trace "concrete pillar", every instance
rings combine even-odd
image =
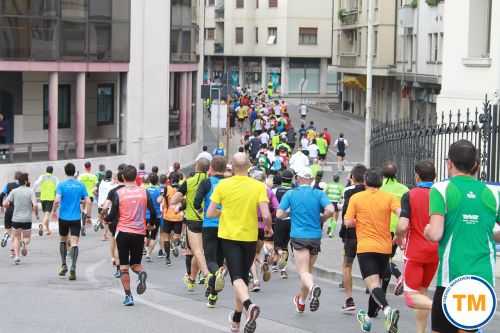
[[[320,95],[324,96],[327,95],[328,91],[328,63],[327,58],[321,58],[320,63]]]
[[[76,87],[76,112],[75,131],[76,153],[76,158],[81,159],[85,158],[85,111],[86,89],[86,75],[85,71],[77,74]]]
[[[244,85],[244,66],[243,57],[240,56],[239,59],[239,66],[238,64],[239,70],[239,84],[243,89]]]
[[[264,57],[262,57],[261,62],[261,87],[265,89],[267,85],[267,67],[266,58]]]
[[[48,114],[49,118],[48,129],[48,156],[50,161],[54,161],[58,159],[58,89],[59,83],[58,76],[58,72],[51,72],[49,75],[49,110]]]
[[[188,106],[186,102],[187,102],[187,73],[181,73],[180,86],[180,128],[179,127],[180,133],[180,145],[182,146],[186,145],[187,135],[186,129],[187,127],[187,110]]]
[[[288,94],[288,68],[289,58],[282,58],[281,61],[281,95],[283,96]]]
[[[192,126],[192,114],[193,110],[192,93],[193,93],[192,88],[193,72],[189,72],[186,74],[187,78],[187,86],[186,103],[187,107],[186,118],[186,144],[191,144]]]

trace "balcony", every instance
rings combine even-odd
[[[355,53],[343,53],[339,55],[340,60],[339,62],[339,66],[341,67],[356,67],[357,63],[357,54]]]
[[[223,54],[224,52],[224,44],[222,43],[214,43],[214,53],[217,54]]]
[[[416,10],[411,6],[407,6],[400,8],[398,11],[398,17],[399,25],[404,28],[413,28],[414,26],[414,18]]]
[[[225,13],[224,5],[223,5],[215,8],[215,21],[218,22],[224,21],[224,17]]]
[[[341,25],[355,25],[358,21],[358,14],[359,12],[357,8],[353,8],[355,9],[341,9],[339,12],[339,19],[341,23]]]

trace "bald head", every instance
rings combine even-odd
[[[236,175],[247,175],[248,169],[250,165],[250,162],[246,154],[238,152],[238,153],[234,154],[232,158],[232,167],[235,174]]]
[[[388,161],[384,163],[383,170],[383,175],[385,178],[394,179],[396,176],[397,172],[397,168],[396,164],[392,161]]]
[[[196,172],[201,172],[205,173],[208,172],[210,166],[210,162],[209,160],[204,158],[200,158],[196,163]]]

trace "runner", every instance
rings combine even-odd
[[[332,238],[336,228],[338,218],[339,208],[340,203],[344,192],[344,186],[340,182],[340,175],[334,175],[332,181],[326,184],[325,191],[335,210],[334,214],[328,221],[328,226],[327,233],[330,238]]]
[[[351,186],[347,187],[344,192],[342,216],[342,224],[339,232],[339,236],[342,240],[344,245],[344,255],[342,267],[343,275],[342,285],[344,289],[346,299],[342,307],[342,311],[346,313],[352,312],[356,310],[356,306],[353,298],[352,289],[352,267],[354,260],[356,257],[357,245],[356,232],[355,228],[347,228],[344,222],[345,220],[345,215],[347,211],[351,197],[355,194],[365,190],[364,179],[367,168],[364,165],[358,164],[353,167],[351,172],[350,179]]]
[[[49,237],[52,233],[49,228],[50,220],[50,214],[52,210],[53,203],[56,195],[56,188],[58,183],[58,179],[53,174],[53,166],[47,166],[45,174],[41,175],[35,182],[33,186],[35,191],[40,190],[40,198],[42,209],[43,215],[42,222],[39,226],[39,235],[42,236],[45,228],[46,233]]]
[[[291,156],[289,163],[290,168],[294,171],[296,172],[304,168],[305,167],[309,166],[310,163],[309,158],[309,153],[307,150],[301,149],[303,150],[298,150],[296,153]]]
[[[57,217],[56,213],[59,208],[59,228],[60,242],[59,246],[62,264],[59,272],[59,276],[65,276],[68,271],[66,263],[68,236],[69,234],[70,254],[72,260],[72,264],[69,271],[69,280],[76,280],[76,264],[79,252],[79,239],[82,226],[81,221],[82,219],[84,224],[90,221],[90,215],[91,203],[85,185],[75,178],[76,170],[75,165],[71,163],[67,163],[64,168],[67,179],[58,184],[56,190],[56,196],[52,210],[52,215],[55,219]],[[83,202],[84,212],[81,212],[81,202]]]
[[[147,229],[151,230],[152,226],[157,222],[156,210],[152,201],[147,191],[136,185],[137,169],[133,166],[129,165],[123,170],[124,185],[114,193],[112,200],[112,206],[109,214],[108,219],[112,221],[118,221],[116,228],[116,239],[120,261],[121,281],[125,294],[123,305],[128,306],[134,305],[134,300],[130,288],[130,283],[129,268],[138,275],[137,294],[140,295],[146,291],[146,285],[147,275],[141,262],[144,243],[144,238],[147,233]],[[150,224],[146,224],[146,209],[151,212]]]
[[[433,161],[419,161],[415,167],[415,179],[417,186],[408,192],[404,194],[401,200],[401,213],[397,230],[397,243],[401,244],[405,246],[404,285],[404,291],[406,304],[411,308],[415,309],[416,315],[416,333],[425,333],[427,330],[427,319],[432,307],[432,300],[426,295],[427,289],[431,283],[437,269],[438,263],[438,244],[425,239],[423,232],[425,227],[429,222],[429,194],[436,174]]]
[[[293,303],[298,313],[303,313],[305,309],[305,302],[309,300],[309,308],[311,312],[317,311],[320,304],[319,298],[321,294],[321,290],[319,286],[314,283],[312,271],[321,247],[322,223],[334,214],[334,208],[325,193],[317,189],[312,188],[311,184],[313,179],[312,173],[309,168],[305,168],[297,173],[297,181],[298,187],[287,192],[282,199],[276,216],[282,219],[291,216],[291,244],[294,251],[295,262],[300,279],[300,290],[298,294],[293,297]]]
[[[212,156],[208,151],[208,146],[204,145],[202,148],[202,152],[199,153],[195,160],[196,161],[197,161],[202,158],[204,158],[210,161],[212,160]]]
[[[318,148],[318,159],[322,162],[326,160],[326,158],[328,151],[328,143],[326,139],[324,137],[322,133],[316,140],[316,144]]]
[[[459,277],[466,275],[476,275],[487,281],[493,287],[495,283],[495,241],[500,241],[500,232],[496,223],[500,222],[499,197],[496,189],[477,180],[475,176],[479,168],[479,155],[477,149],[470,141],[460,140],[451,145],[448,153],[447,168],[450,179],[433,185],[430,194],[430,221],[424,230],[424,234],[427,239],[434,242],[439,242],[439,262],[437,278],[437,286],[434,296],[432,308],[432,332],[445,333],[465,332],[458,329],[448,321],[443,312],[442,301],[443,293],[450,282]]]
[[[180,185],[180,187],[171,200],[173,205],[180,204],[184,198],[186,203],[185,216],[187,228],[187,237],[189,246],[196,261],[193,261],[191,267],[191,274],[188,281],[185,281],[188,288],[195,281],[199,269],[206,278],[210,273],[208,269],[203,251],[202,234],[202,217],[203,213],[200,214],[194,207],[194,200],[198,189],[203,180],[207,179],[207,174],[210,164],[209,160],[201,159],[196,162],[195,170],[195,174]]]
[[[194,202],[194,206],[198,211],[204,208],[203,223],[203,228],[202,232],[204,253],[209,271],[208,282],[208,300],[207,307],[214,308],[218,298],[218,293],[223,289],[224,283],[224,268],[223,270],[224,259],[222,251],[222,243],[218,236],[218,232],[219,218],[207,218],[207,211],[211,201],[210,197],[220,181],[224,178],[224,174],[226,170],[226,160],[222,157],[216,157],[211,161],[211,166],[209,171],[210,177],[202,182],[199,187]]]
[[[11,236],[12,232],[12,217],[14,209],[13,205],[9,205],[9,207],[5,208],[4,217],[4,225],[5,231],[3,237],[1,241],[1,247],[6,247],[8,240]],[[17,171],[14,176],[14,181],[6,184],[2,190],[0,195],[2,203],[5,198],[9,195],[11,191],[19,186],[19,177],[21,176],[21,172]],[[13,259],[14,255],[14,249],[11,243],[10,254]]]
[[[12,204],[14,208],[12,219],[12,227],[14,230],[13,234],[14,264],[17,265],[21,263],[20,254],[27,257],[29,245],[31,238],[32,214],[35,213],[37,220],[39,219],[38,212],[37,202],[34,191],[26,185],[29,185],[28,174],[22,173],[19,178],[19,186],[11,191],[3,203],[4,207],[7,208]]]
[[[97,184],[98,183],[98,179],[95,175],[91,173],[91,163],[92,162],[88,161],[84,163],[85,172],[80,175],[78,179],[85,187],[87,191],[88,198],[89,198],[92,205]],[[86,224],[87,222],[90,223],[90,218],[86,223],[86,219],[82,216],[81,223],[82,223],[81,232],[81,236],[86,236]]]
[[[211,202],[207,211],[207,217],[215,218],[220,216],[218,237],[222,239],[222,247],[228,270],[233,286],[235,297],[235,309],[230,315],[231,332],[239,332],[242,313],[245,309],[247,318],[244,328],[244,333],[253,333],[256,329],[257,325],[256,321],[261,311],[259,306],[255,304],[250,300],[248,288],[249,271],[256,253],[256,245],[258,237],[258,221],[257,210],[260,211],[262,219],[265,223],[265,232],[272,234],[272,223],[268,205],[268,198],[264,184],[248,177],[247,172],[251,164],[244,153],[236,153],[232,160],[232,168],[235,175],[227,179],[221,180],[212,195]],[[218,205],[223,206],[222,210],[217,209]]]
[[[346,151],[349,145],[348,146],[348,141],[344,138],[344,134],[340,133],[338,138],[337,139],[334,144],[336,148],[337,152],[337,164],[338,170],[340,170],[344,171],[345,167],[344,163],[346,155]]]
[[[169,266],[171,265],[170,253],[174,254],[176,258],[179,254],[179,246],[182,230],[182,223],[184,218],[184,214],[182,210],[182,203],[172,204],[172,200],[178,189],[180,180],[178,175],[173,175],[171,179],[171,184],[168,184],[164,190],[162,196],[158,200],[162,205],[162,210],[163,224],[160,230],[160,246],[165,257],[165,264]],[[187,259],[189,262],[189,266],[191,266],[191,260]],[[171,235],[173,231],[173,236]]]
[[[161,215],[161,209],[160,205],[161,199],[161,189],[159,185],[159,176],[155,173],[151,173],[148,178],[150,185],[146,190],[148,195],[152,202],[153,208],[155,211],[154,215],[158,218],[153,221],[152,218],[153,215],[149,208],[146,212],[146,222],[150,227],[147,231],[146,249],[147,253],[145,258],[146,262],[153,262],[151,257],[155,247],[158,233],[160,227],[159,218]]]
[[[386,290],[383,289],[382,280],[389,270],[389,261],[392,250],[392,238],[390,232],[390,217],[392,211],[399,216],[400,210],[400,203],[395,197],[380,190],[383,180],[382,173],[375,169],[369,169],[366,173],[365,178],[366,190],[352,196],[345,217],[345,223],[347,227],[356,227],[357,245],[357,253],[361,274],[370,293],[368,312],[359,309],[357,317],[363,332],[371,332],[371,318],[375,317],[379,308],[383,310],[385,317],[385,330],[389,333],[398,333],[399,310],[390,308],[386,298]]]
[[[103,209],[107,199],[109,192],[117,185],[113,180],[113,175],[111,170],[106,170],[104,174],[104,178],[102,180],[99,185],[98,192],[98,222],[94,230],[97,232],[100,226],[104,226],[105,230],[103,236],[103,240],[108,240],[109,225],[104,222],[102,218],[103,214]]]

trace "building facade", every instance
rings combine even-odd
[[[7,158],[0,166],[2,177],[9,177],[13,171],[20,168],[35,174],[48,165],[39,161],[49,161],[52,165],[61,166],[68,160],[75,160],[79,166],[86,158],[113,168],[120,163],[133,163],[144,162],[165,168],[175,160],[185,164],[193,161],[201,139],[201,110],[199,85],[203,60],[197,39],[200,27],[199,0],[5,0],[0,2],[0,112],[4,117],[3,143],[8,144]]]
[[[204,77],[205,81],[225,80],[233,86],[247,87],[255,91],[271,83],[276,93],[285,96],[303,93],[311,95],[326,96],[337,92],[336,86],[337,80],[336,73],[328,70],[328,60],[331,56],[331,21],[333,0],[307,2],[301,1],[269,0],[206,0],[204,40],[205,68]]]

